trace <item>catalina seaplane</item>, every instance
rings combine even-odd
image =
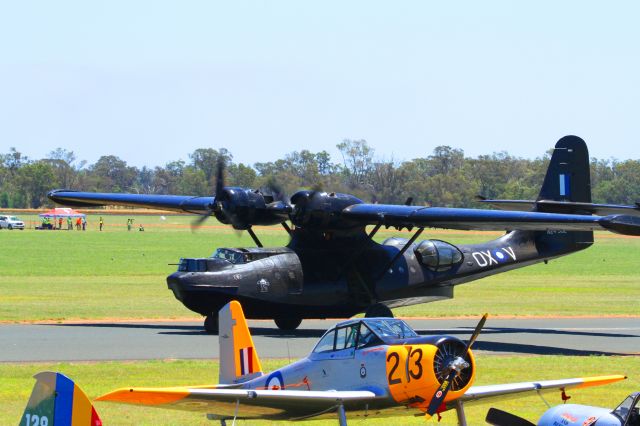
[[[499,210],[374,204],[368,204],[352,195],[314,190],[300,190],[288,200],[276,187],[259,190],[224,186],[224,162],[219,162],[214,197],[149,194],[93,193],[67,190],[50,191],[49,198],[59,204],[80,207],[118,205],[168,210],[202,215],[197,224],[213,214],[220,222],[250,233],[258,248],[220,248],[210,257],[182,258],[178,270],[166,278],[168,287],[186,307],[205,316],[205,329],[213,334],[218,331],[217,312],[231,300],[240,300],[249,319],[274,319],[279,328],[292,331],[306,318],[347,318],[363,312],[368,317],[393,317],[391,308],[452,298],[454,286],[513,269],[543,262],[587,248],[593,244],[593,230],[602,230],[629,235],[640,235],[640,207],[592,204],[589,156],[585,142],[576,136],[565,136],[556,144],[539,196],[535,201],[511,200],[482,200],[495,206]],[[435,239],[417,240],[426,228],[508,231],[505,236],[479,244],[455,245]],[[252,226],[281,224],[291,237],[286,247],[263,247]],[[382,226],[414,230],[410,238],[389,238],[379,244],[373,238]]]

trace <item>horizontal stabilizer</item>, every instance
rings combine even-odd
[[[625,235],[640,236],[640,217],[624,215],[617,215],[613,216],[608,216],[603,218],[598,222],[605,228],[613,232]]]
[[[478,199],[479,202],[489,204],[494,207],[501,210],[528,211],[534,211],[554,213],[581,214],[589,214],[605,216],[610,215],[623,214],[633,216],[640,216],[640,202],[635,205],[625,205],[603,204],[563,201],[545,200],[534,201],[532,200],[520,200]]]

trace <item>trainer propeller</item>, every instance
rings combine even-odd
[[[462,371],[471,365],[464,359],[468,356],[469,351],[479,335],[486,321],[488,314],[485,313],[477,325],[472,335],[467,344],[462,356],[456,357],[448,366],[450,370],[449,374],[434,394],[430,402],[426,413],[428,419],[438,411],[451,387],[454,380]]]

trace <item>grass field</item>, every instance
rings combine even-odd
[[[167,289],[165,279],[175,268],[179,257],[209,256],[217,246],[253,246],[248,234],[239,235],[212,219],[194,234],[189,229],[189,216],[147,216],[105,215],[105,231],[97,232],[97,215],[90,215],[88,231],[0,231],[0,322],[118,318],[200,318],[180,305]],[[455,300],[413,306],[395,310],[395,315],[436,317],[449,316],[476,316],[485,311],[493,315],[536,316],[569,315],[640,315],[640,271],[637,266],[640,253],[640,239],[598,233],[596,244],[588,250],[550,262],[498,275],[457,287]],[[0,363],[0,424],[17,424],[33,384],[32,375],[46,369],[63,371],[72,377],[93,397],[122,386],[167,385],[214,383],[217,377],[217,363],[213,361],[160,360],[139,362],[61,363]],[[640,390],[640,357],[494,356],[478,355],[478,384],[483,384],[625,372],[631,379],[606,388],[575,391],[571,402],[614,406],[629,392]],[[144,409],[99,403],[97,407],[106,424],[195,424],[212,425],[202,415],[164,410]],[[534,420],[547,408],[538,397],[494,404]],[[426,230],[423,236],[459,243],[477,242],[495,238],[498,233],[469,233]],[[256,230],[265,245],[285,245],[289,237],[279,227]],[[366,425],[425,424],[423,418],[405,417],[401,419],[366,420]],[[469,424],[481,424],[488,405],[468,408]],[[126,231],[126,217],[135,217],[135,226],[144,223],[145,232]],[[284,360],[265,360],[265,370],[285,364]],[[456,424],[452,413],[444,416],[443,425]],[[398,233],[380,231],[378,240]],[[336,424],[334,420],[310,423],[315,425]],[[28,222],[36,217],[20,216]],[[557,396],[551,403],[559,403]]]
[[[87,363],[27,364],[0,364],[0,375],[3,379],[0,389],[0,425],[17,424],[33,385],[32,375],[39,371],[48,370],[60,371],[71,377],[93,398],[120,387],[133,386],[169,386],[205,384],[215,382],[218,365],[216,361],[191,361],[169,360],[163,361]],[[589,375],[610,374],[614,373],[627,374],[631,379],[601,388],[591,388],[568,392],[572,403],[592,404],[607,407],[616,405],[631,392],[638,390],[640,373],[640,357],[541,357],[477,356],[478,372],[476,385],[559,378],[582,377],[587,371]],[[105,425],[215,425],[202,414],[97,402],[96,407]],[[468,406],[466,411],[470,425],[484,424],[483,419],[488,408],[492,406],[516,413],[531,420],[535,420],[548,408],[537,395],[525,398]],[[354,420],[349,425],[421,425],[425,424],[456,425],[455,413],[444,413],[442,422],[438,423],[433,419],[427,422],[421,417],[408,416],[397,418]],[[326,420],[295,423],[302,425],[336,425],[336,420]],[[273,369],[285,364],[285,360],[271,360],[264,363],[264,369]],[[271,422],[239,421],[241,425],[257,425],[292,424],[284,422]],[[560,395],[554,393],[545,397],[552,406],[561,403]]]
[[[239,234],[212,219],[194,234],[189,227],[191,217],[185,216],[134,216],[135,224],[144,223],[146,232],[126,231],[126,216],[105,216],[105,231],[97,232],[97,216],[90,215],[88,231],[0,231],[0,242],[4,250],[0,250],[0,321],[24,321],[117,318],[153,318],[198,317],[175,300],[166,286],[165,277],[176,269],[175,264],[180,257],[209,256],[217,246],[253,246],[247,233]],[[395,310],[397,316],[475,316],[486,311],[494,315],[640,315],[640,270],[637,266],[640,255],[640,239],[624,238],[604,233],[597,236],[597,243],[589,249],[551,262],[547,265],[541,264],[498,275],[456,287],[454,300],[413,306]],[[460,243],[484,241],[496,237],[498,233],[469,233],[426,230],[424,236]],[[286,244],[288,237],[280,227],[256,229],[264,245],[277,246]],[[378,238],[383,239],[398,233],[380,232]]]

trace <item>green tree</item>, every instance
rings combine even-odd
[[[46,195],[48,191],[57,186],[55,169],[45,161],[37,161],[20,167],[17,178],[19,191],[23,193],[28,206],[32,208],[38,208],[48,202]]]
[[[368,178],[373,166],[373,156],[374,150],[367,144],[366,140],[354,140],[346,139],[337,146],[343,157],[344,167],[343,171],[348,187],[352,188],[356,188],[360,185],[367,183]]]
[[[93,180],[93,185],[96,191],[101,192],[125,192],[131,188],[138,173],[137,168],[127,166],[126,162],[115,156],[111,155],[107,156],[102,156],[94,165],[90,167],[91,176]]]
[[[188,154],[191,160],[191,164],[195,169],[203,172],[206,180],[213,187],[214,183],[213,180],[215,176],[219,157],[222,157],[227,165],[232,162],[233,156],[226,148],[222,148],[218,151],[211,148],[200,148],[195,150],[192,154]]]

